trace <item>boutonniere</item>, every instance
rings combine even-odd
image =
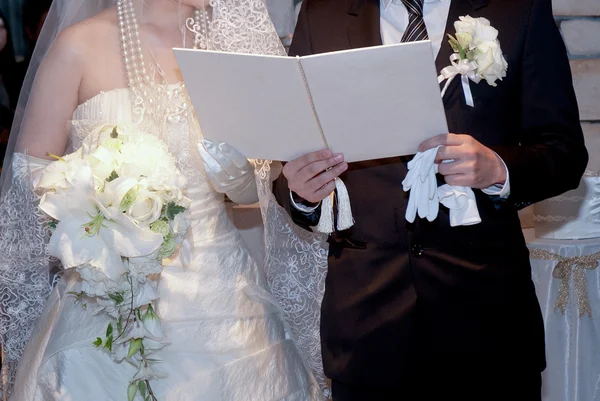
[[[473,108],[474,104],[469,81],[473,81],[477,84],[483,79],[491,86],[497,86],[496,81],[506,77],[508,64],[503,55],[498,38],[498,31],[490,25],[490,21],[484,18],[473,18],[469,16],[462,16],[454,24],[456,32],[455,36],[448,35],[450,44],[454,52],[450,57],[451,65],[443,69],[438,78],[439,83],[447,80],[442,92],[443,97],[449,85],[457,75],[461,75],[462,85],[467,105]]]

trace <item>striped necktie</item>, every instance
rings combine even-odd
[[[409,23],[405,32],[402,38],[402,42],[407,42],[427,40],[429,39],[423,15],[423,10],[424,0],[401,0],[405,6],[409,14]]]

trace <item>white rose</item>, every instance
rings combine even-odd
[[[477,62],[479,75],[488,82],[489,85],[493,86],[497,86],[496,81],[506,77],[506,73],[508,66],[508,64],[503,55],[501,49],[497,40],[493,41],[487,41],[480,43],[477,47],[475,61]]]
[[[160,190],[168,190],[174,187],[182,189],[185,185],[185,181],[181,176],[176,166],[174,158],[169,152],[165,144],[159,139],[153,136],[143,134],[131,138],[131,142],[125,143],[121,150],[124,161],[121,171],[123,175],[139,177],[143,176],[148,178],[149,188]]]
[[[471,49],[475,48],[480,42],[493,41],[497,39],[498,31],[490,25],[490,21],[484,18],[473,18],[469,16],[461,16],[458,21],[456,21],[454,25],[457,33],[469,33],[473,39],[471,46]]]
[[[163,205],[161,198],[155,193],[141,188],[131,205],[127,211],[127,213],[141,228],[149,227],[154,222],[160,218]]]

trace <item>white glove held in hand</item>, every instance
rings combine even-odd
[[[217,192],[226,194],[233,202],[240,204],[252,204],[257,202],[258,198],[254,173],[254,168],[246,158],[226,143],[215,144],[209,140],[204,140],[198,145],[198,149],[203,160],[207,176],[213,186]]]
[[[419,152],[408,164],[409,170],[403,183],[403,189],[410,192],[406,213],[406,220],[412,223],[416,218],[417,214],[422,218],[432,221],[437,218],[439,211],[439,202],[449,209],[450,223],[452,227],[479,224],[481,221],[474,193],[471,188],[462,186],[451,186],[447,184],[437,187],[436,175],[438,171],[438,166],[435,161],[439,146],[424,152]]]

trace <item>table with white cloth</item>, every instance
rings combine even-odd
[[[532,274],[545,322],[547,367],[543,374],[543,401],[600,401],[600,269],[598,265],[600,257],[600,177],[587,175],[583,180],[580,187],[559,197],[542,202],[533,207],[535,228],[524,230],[531,256]]]
[[[574,266],[565,266],[562,272],[556,271],[559,260],[549,260],[531,258],[532,275],[544,317],[546,333],[546,345],[547,367],[543,375],[543,401],[600,401],[600,268],[592,270]],[[530,249],[536,249],[569,258],[585,256],[600,252],[600,241],[596,239],[590,240],[572,240],[568,242],[556,240],[536,239],[528,243]],[[568,296],[564,313],[557,303],[566,302],[559,298],[559,291],[562,285],[567,286]],[[585,309],[586,300],[578,298],[584,296],[582,286],[586,286],[588,303],[591,311],[591,317]],[[575,277],[575,269],[581,269],[585,278],[583,283]],[[557,277],[560,273],[562,278]]]

